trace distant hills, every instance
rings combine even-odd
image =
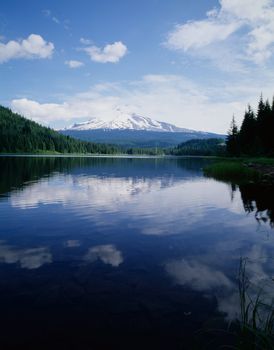
[[[224,138],[224,135],[206,132],[197,131],[178,127],[172,124],[151,119],[151,118],[138,115],[133,113],[123,112],[118,109],[117,108],[114,119],[108,121],[97,118],[93,118],[88,121],[82,123],[78,123],[59,131],[62,134],[71,136],[82,140],[103,143],[110,143],[125,147],[138,147],[142,148],[165,147],[171,147],[183,142],[194,139]]]

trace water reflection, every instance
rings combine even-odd
[[[174,277],[179,284],[184,285],[191,287],[191,289],[199,291],[209,291],[218,287],[223,288],[231,288],[231,281],[227,278],[223,272],[214,269],[201,263],[196,260],[190,261],[183,259],[179,260],[175,260],[171,261],[166,264],[166,269],[168,273]]]
[[[119,343],[102,344],[106,328],[109,335],[108,339],[125,339],[124,334],[134,334],[138,340],[148,334],[153,338],[151,348],[179,348],[189,340],[187,349],[192,349],[195,332],[208,322],[234,320],[239,314],[237,275],[240,256],[249,256],[248,272],[253,285],[263,285],[273,277],[273,260],[274,238],[268,225],[258,226],[253,216],[245,213],[261,211],[270,218],[272,214],[272,190],[266,190],[264,195],[254,186],[234,186],[203,177],[201,169],[206,160],[196,159],[128,159],[44,158],[0,158],[0,191],[0,263],[0,306],[4,308],[3,319],[23,320],[17,314],[17,307],[26,308],[23,312],[29,319],[28,329],[32,330],[35,319],[46,319],[46,333],[54,332],[62,326],[65,340],[68,333],[75,336],[75,341],[84,340],[83,348],[93,348],[94,340],[103,348],[122,348]],[[41,307],[37,312],[32,303],[34,299]],[[147,348],[148,338],[138,348]],[[75,320],[73,326],[68,324],[66,320]],[[11,329],[18,331],[13,322]],[[4,322],[0,321],[0,328],[5,326]],[[28,342],[33,339],[30,333]],[[57,326],[52,323],[56,319]]]
[[[165,175],[170,174],[174,177],[181,177],[183,173],[188,178],[198,176],[197,169],[202,169],[204,163],[204,159],[196,160],[191,159],[177,160],[149,159],[113,158],[109,158],[63,157],[0,157],[0,196],[38,181],[40,179],[49,177],[57,173],[78,175],[84,173],[91,176],[102,176],[107,177],[113,175],[120,177],[139,177],[153,178],[158,177],[165,181]]]
[[[264,222],[262,223],[268,222],[274,228],[274,186],[261,185],[251,184],[247,184],[239,186],[239,190],[240,190],[243,203],[245,209],[248,213],[255,212],[255,217],[258,222]]]
[[[0,263],[13,264],[19,264],[20,268],[31,269],[36,269],[40,267],[45,264],[48,264],[52,262],[52,255],[47,247],[31,248],[22,249],[13,247],[9,245],[5,244],[5,242],[0,242]]]
[[[67,240],[64,245],[66,246],[64,247],[73,248],[80,247],[81,243],[79,240],[75,240],[72,239],[68,240]]]
[[[118,267],[123,261],[122,253],[113,245],[107,244],[109,245],[103,245],[97,246],[90,248],[87,254],[85,255],[84,260],[89,262],[91,263],[97,260],[98,259],[102,261],[103,263],[108,264],[114,267]]]
[[[214,249],[206,254],[197,255],[184,258],[169,260],[164,264],[167,274],[173,279],[175,283],[191,290],[201,292],[204,298],[213,299],[217,301],[217,308],[230,322],[240,318],[240,301],[238,289],[237,272],[237,266],[232,273],[227,270],[226,265],[232,260],[239,264],[239,257],[243,254],[247,259],[246,272],[249,282],[249,297],[255,300],[259,292],[263,297],[264,303],[272,304],[273,296],[273,265],[272,267],[273,257],[271,252],[274,247],[274,241],[265,243],[258,242],[250,247],[244,249],[245,243],[237,241],[235,244],[229,242],[229,238],[225,238],[224,242],[215,245]],[[231,257],[231,253],[233,250],[237,251],[235,255]],[[238,248],[243,253],[237,253]],[[220,255],[222,258],[220,262]]]

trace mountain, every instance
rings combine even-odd
[[[114,146],[81,141],[67,136],[62,135],[54,130],[40,125],[37,123],[12,112],[10,109],[0,106],[0,153],[35,153],[39,152],[78,153],[119,153],[119,149]]]
[[[88,121],[81,123],[74,124],[65,130],[73,130],[77,131],[90,130],[96,130],[100,129],[107,130],[138,130],[158,132],[195,132],[192,130],[186,129],[177,127],[177,126],[164,122],[157,121],[152,119],[148,117],[144,117],[136,114],[124,113],[120,112],[118,116],[113,119],[109,121],[105,121],[97,118],[93,118]]]
[[[194,139],[223,138],[225,136],[212,133],[192,130],[178,127],[172,124],[151,119],[151,118],[142,116],[132,113],[124,112],[117,108],[114,113],[114,118],[108,121],[97,118],[92,118],[86,122],[78,123],[59,131],[62,134],[71,136],[83,140],[89,141],[115,144],[126,147],[140,147],[144,148],[157,147],[171,147],[183,142]]]

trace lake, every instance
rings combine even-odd
[[[200,158],[154,159],[136,158],[0,157],[0,297],[1,318],[0,349],[134,349],[212,349],[235,342],[227,329],[229,324],[239,317],[238,272],[240,257],[248,257],[247,270],[252,284],[263,286],[273,282],[274,270],[273,260],[274,238],[273,226],[274,218],[273,188],[262,189],[251,183],[239,186],[204,177],[202,169],[210,160]]]

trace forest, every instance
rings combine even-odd
[[[227,150],[227,154],[231,156],[263,156],[274,157],[274,139],[273,135],[274,127],[274,98],[271,106],[268,100],[264,101],[262,95],[258,104],[257,111],[252,110],[250,104],[246,110],[240,129],[237,125],[234,117],[233,117],[226,141]]]
[[[120,148],[112,145],[100,144],[78,140],[71,137],[62,135],[50,128],[45,127],[18,114],[14,113],[6,107],[0,106],[0,153],[16,153],[20,152],[25,153],[44,153],[48,152],[53,153],[88,153],[111,154],[121,153]]]
[[[169,154],[179,156],[187,155],[200,156],[224,156],[225,154],[226,147],[224,139],[216,138],[211,138],[207,139],[195,139],[184,142],[175,147],[170,150],[167,150],[166,153]]]
[[[115,145],[98,143],[80,140],[73,137],[61,134],[51,128],[45,127],[18,114],[14,113],[6,107],[0,106],[0,153],[62,153],[79,153],[85,154],[89,153],[98,154],[114,154],[143,155],[223,155],[225,146],[223,139],[209,139],[201,140],[197,139],[184,142],[173,148],[164,149],[160,147],[130,147]]]

